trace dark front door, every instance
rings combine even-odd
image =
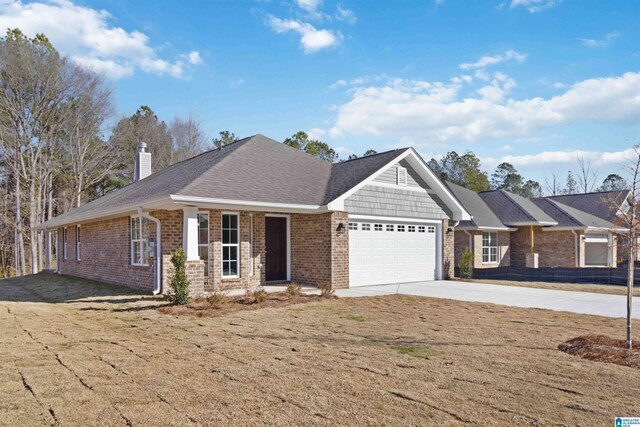
[[[266,281],[287,280],[287,220],[283,217],[266,217],[265,230],[266,262]]]

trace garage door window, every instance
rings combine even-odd
[[[350,222],[349,225],[349,230],[358,230],[358,223]]]
[[[482,258],[482,263],[497,263],[497,252],[498,246],[497,237],[497,233],[493,233],[483,232]]]
[[[425,233],[426,231],[426,227],[424,226],[418,226],[418,232],[421,233]]]
[[[398,225],[397,227],[397,231],[400,232],[405,232],[405,226],[403,225]]]
[[[386,231],[391,232],[395,231],[394,230],[394,225],[386,225]]]
[[[362,226],[362,231],[370,231],[370,224],[363,223]]]
[[[382,224],[375,224],[374,227],[374,231],[382,231],[383,229],[383,228]]]
[[[435,226],[429,226],[428,229],[428,233],[435,233]]]
[[[416,227],[414,226],[408,226],[408,232],[414,232],[416,231]]]

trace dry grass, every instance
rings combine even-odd
[[[327,298],[322,296],[297,293],[291,293],[287,291],[281,292],[275,292],[267,293],[265,290],[261,289],[254,292],[249,292],[243,296],[228,296],[218,293],[213,294],[207,297],[199,297],[191,300],[185,305],[168,305],[157,308],[160,312],[173,315],[188,315],[200,317],[218,317],[241,311],[247,311],[265,308],[271,308],[282,307],[295,304],[300,304],[312,302],[317,302]]]
[[[557,312],[396,295],[385,297],[325,299],[310,303],[234,312],[221,317],[171,316],[156,310],[165,303],[161,298],[134,294],[127,290],[64,277],[43,275],[0,281],[0,425],[365,425],[611,425],[614,416],[637,416],[640,405],[640,369],[586,360],[558,351],[558,344],[576,336],[596,334],[623,338],[624,320]]]
[[[570,291],[608,294],[619,295],[627,295],[627,287],[618,285],[585,284],[567,283],[539,282],[502,280],[468,279],[456,279],[455,280],[466,282],[473,282],[500,285],[537,288]],[[633,296],[640,296],[640,287],[635,286],[633,290]]]
[[[632,344],[632,350],[626,350],[626,339],[614,339],[600,335],[588,335],[575,338],[567,341],[559,345],[559,350],[585,359],[616,364],[640,369],[640,346],[637,342]]]

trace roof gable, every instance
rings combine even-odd
[[[454,195],[472,217],[471,221],[464,221],[459,223],[459,228],[475,228],[498,229],[509,229],[500,220],[478,193],[448,181],[444,182]]]

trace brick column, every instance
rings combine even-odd
[[[339,289],[348,288],[349,284],[349,243],[348,220],[348,212],[334,212],[331,216],[330,226],[331,250],[331,285],[332,289]],[[341,230],[338,230],[339,224],[342,224]]]
[[[449,221],[445,219],[442,222],[442,279],[449,279],[454,277],[455,260],[454,259],[454,232],[448,230],[449,226]]]

